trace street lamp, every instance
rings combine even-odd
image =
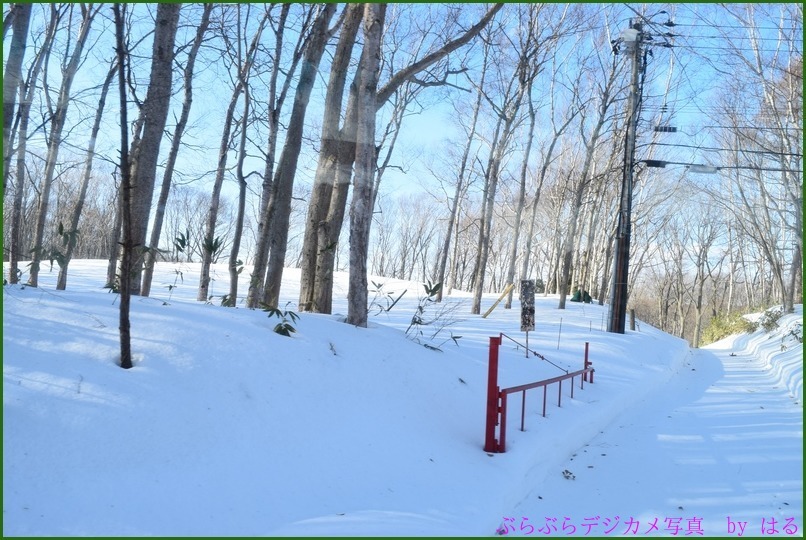
[[[644,163],[649,168],[664,168],[668,165],[684,165],[689,172],[703,174],[716,174],[722,167],[700,164],[696,164],[656,160],[639,160],[639,163]]]
[[[747,165],[714,166],[710,165],[698,164],[670,161],[655,160],[648,159],[636,161],[639,163],[644,163],[649,168],[664,168],[668,165],[678,165],[685,166],[689,172],[703,174],[715,174],[720,171],[731,169],[746,170],[780,172],[789,172],[791,169],[763,167]]]
[[[702,174],[716,174],[720,168],[714,166],[698,164],[692,164],[687,167],[687,170],[690,172]]]

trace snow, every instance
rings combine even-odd
[[[605,332],[606,307],[572,303],[561,312],[554,297],[536,297],[536,331],[529,334],[529,346],[567,371],[582,369],[584,342],[589,342],[596,381],[571,395],[564,384],[561,408],[556,405],[556,385],[550,388],[546,419],[538,390],[527,394],[525,432],[519,431],[520,396],[510,397],[506,453],[489,454],[483,451],[489,337],[503,332],[522,342],[518,301],[508,311],[500,304],[487,319],[469,313],[470,295],[457,291],[447,299],[446,327],[435,339],[419,338],[442,350],[430,350],[404,336],[423,285],[376,277],[387,292],[407,292],[391,311],[373,315],[367,329],[345,325],[347,275],[336,276],[334,315],[301,314],[292,338],[271,332],[278,320],[258,311],[195,302],[198,265],[159,263],[152,297],[132,299],[133,370],[118,368],[118,298],[103,289],[105,261],[72,261],[68,291],[54,291],[55,273],[42,273],[40,289],[5,285],[3,297],[3,535],[298,536],[568,535],[574,525],[574,535],[642,536],[655,518],[658,529],[647,535],[672,535],[677,522],[681,536],[761,535],[762,518],[782,536],[802,534],[802,345],[788,332],[802,322],[802,307],[781,319],[778,331],[732,337],[699,350],[644,323],[622,336]],[[506,341],[501,349],[500,386],[506,387],[556,376],[563,372]],[[282,305],[296,306],[299,270],[285,272]],[[212,294],[226,293],[227,268],[218,265]],[[497,295],[485,295],[482,311],[492,305]],[[639,523],[637,533],[628,530],[630,520]]]

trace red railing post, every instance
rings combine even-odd
[[[500,390],[497,382],[498,372],[498,353],[501,340],[501,336],[490,337],[489,352],[488,375],[487,409],[486,414],[486,427],[484,451],[489,452],[499,452],[498,443],[495,437],[495,428],[498,423],[499,411],[499,396]]]
[[[584,364],[583,369],[589,368],[593,364],[589,360],[589,342],[585,342]],[[587,373],[583,375],[583,381],[588,381]],[[593,372],[590,372],[590,382],[593,383]]]
[[[522,400],[521,421],[521,431],[525,431],[525,399],[525,394],[526,390],[522,390]]]
[[[508,395],[504,393],[500,395],[501,407],[500,431],[499,435],[500,439],[498,445],[498,452],[503,453],[506,451],[506,429],[507,407],[507,399]]]

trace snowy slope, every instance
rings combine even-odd
[[[635,409],[627,411],[602,429],[600,434],[571,454],[564,463],[514,508],[502,526],[528,532],[531,524],[537,534],[560,531],[562,535],[638,535],[773,536],[803,535],[803,434],[802,387],[802,346],[789,332],[802,321],[802,305],[795,314],[782,317],[778,330],[731,337],[697,351],[677,377]]]
[[[124,371],[117,367],[117,298],[101,289],[106,265],[101,261],[73,261],[68,292],[54,292],[55,273],[41,275],[41,289],[6,286],[3,294],[4,434],[3,529],[5,535],[490,535],[576,451],[638,402],[647,411],[662,406],[651,398],[689,373],[692,357],[685,343],[644,324],[623,336],[603,332],[606,307],[571,303],[565,311],[556,310],[556,298],[537,297],[537,330],[529,334],[530,346],[566,370],[581,369],[584,343],[589,341],[597,382],[563,399],[562,409],[550,404],[547,418],[540,417],[537,395],[527,401],[526,432],[517,431],[520,406],[512,406],[506,454],[489,455],[483,451],[488,338],[502,331],[520,340],[518,303],[509,311],[500,306],[486,319],[469,314],[469,296],[458,292],[447,301],[455,307],[452,323],[434,342],[443,352],[430,350],[404,337],[422,285],[379,278],[387,291],[407,292],[391,311],[373,317],[367,330],[344,324],[346,275],[337,276],[334,316],[302,314],[293,338],[271,332],[277,321],[263,312],[194,302],[198,265],[158,264],[153,298],[135,298],[131,306],[135,369]],[[558,375],[558,369],[509,345],[501,350],[501,386],[509,386]],[[788,360],[779,377],[802,395],[802,366]],[[284,281],[283,302],[296,303],[300,272],[288,269]],[[227,269],[219,266],[212,294],[225,293]],[[782,365],[772,353],[762,361],[772,366]],[[496,296],[485,296],[483,310],[491,305]],[[787,431],[803,433],[801,426],[786,426]],[[461,337],[455,346],[448,333]]]

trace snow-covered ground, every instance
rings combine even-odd
[[[545,362],[507,341],[501,351],[501,387],[552,377],[582,368],[584,344],[589,341],[596,382],[570,396],[564,384],[561,409],[551,402],[543,419],[539,391],[527,394],[525,432],[519,431],[520,398],[511,398],[506,454],[483,452],[488,340],[501,331],[523,342],[518,301],[510,311],[499,305],[487,319],[469,313],[469,295],[457,292],[447,299],[443,321],[452,323],[433,339],[425,329],[419,339],[442,350],[427,349],[404,336],[423,286],[379,277],[386,292],[407,293],[391,311],[372,316],[367,330],[344,324],[346,275],[338,275],[333,316],[302,314],[290,339],[271,332],[278,320],[263,312],[194,302],[199,265],[159,264],[152,298],[135,298],[132,304],[133,370],[117,368],[117,296],[103,291],[104,261],[73,261],[67,292],[54,291],[55,274],[42,274],[40,289],[6,285],[3,296],[3,535],[496,535],[672,535],[677,524],[679,536],[761,535],[760,527],[779,536],[802,535],[802,346],[787,332],[802,319],[802,309],[781,319],[779,332],[734,337],[692,353],[684,342],[644,324],[622,336],[604,332],[606,307],[571,303],[561,312],[554,297],[536,298],[537,330],[529,334],[529,345],[552,363]],[[286,270],[282,301],[296,305],[300,272]],[[227,292],[226,268],[219,266],[212,294]],[[481,308],[487,309],[497,297],[488,294]]]

